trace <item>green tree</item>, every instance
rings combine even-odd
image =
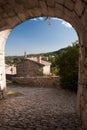
[[[51,62],[51,71],[52,75],[58,75],[59,69],[57,65],[57,64],[56,60],[58,56],[53,56],[55,57],[49,57],[49,62]]]
[[[18,63],[23,60],[24,60],[24,57],[20,56],[22,57],[16,56],[6,56],[5,59],[5,63],[9,65],[15,65],[16,67],[17,63]]]
[[[64,88],[68,88],[68,89],[76,91],[77,89],[78,75],[78,65],[79,51],[79,47],[77,43],[75,44],[73,44],[73,46],[68,47],[66,51],[66,52],[63,53],[59,55],[56,61],[58,65],[59,69],[60,67],[59,72],[59,76],[60,74],[61,79],[60,79],[62,87]]]

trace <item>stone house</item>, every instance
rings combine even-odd
[[[39,56],[38,58],[36,57],[30,57],[32,58],[27,58],[22,61],[21,62],[17,64],[17,76],[20,77],[34,77],[44,75],[50,75],[50,65],[52,64],[47,61],[42,60]]]

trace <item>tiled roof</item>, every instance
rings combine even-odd
[[[7,69],[12,66],[9,66],[11,65],[6,64],[5,63],[5,68]]]
[[[51,65],[51,63],[47,61],[45,61],[39,58],[35,57],[30,57],[32,58],[27,58],[25,59],[30,60],[38,63],[45,66]]]

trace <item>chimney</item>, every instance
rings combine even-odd
[[[41,63],[41,56],[39,57],[37,57],[37,62],[40,63]]]

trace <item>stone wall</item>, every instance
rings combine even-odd
[[[22,77],[13,77],[13,79],[12,80],[17,83],[21,84],[25,84],[33,87],[33,86],[38,87],[36,86],[43,87],[55,87],[59,86],[59,82],[60,84],[59,80],[60,82],[59,77],[55,76],[49,77],[44,76],[46,77],[32,77],[28,78]]]
[[[83,129],[84,128],[86,128],[86,130],[87,130],[87,61],[86,57],[87,58],[85,55],[84,56],[81,60],[80,58],[80,63],[79,74],[80,72],[79,77],[78,86],[79,86],[78,90],[77,101],[77,108],[78,106],[77,111],[80,116],[82,120]],[[86,53],[87,53],[86,51],[84,54]]]
[[[77,33],[79,38],[80,44],[79,43],[80,48],[80,52],[79,73],[79,86],[77,102],[78,108],[78,112],[80,115],[83,123],[82,123],[84,127],[87,130],[87,60],[86,62],[87,58],[87,0],[0,0],[0,62],[0,81],[1,87],[3,90],[6,86],[5,71],[5,66],[4,53],[5,43],[11,31],[18,25],[29,19],[37,17],[44,16],[55,17],[60,18],[67,21],[68,22],[73,26]]]
[[[79,113],[82,120],[83,129],[84,128],[87,128],[87,86],[84,84],[79,83],[79,98],[80,102],[79,103],[77,98],[78,109],[76,109],[80,111],[80,113]],[[87,130],[87,129],[84,129],[86,130]]]
[[[23,61],[19,63],[18,62],[17,69],[17,76],[20,77],[34,77],[32,76],[36,77],[34,76],[40,76],[40,70],[42,67],[43,66],[39,64],[30,60],[27,60],[27,59]]]

